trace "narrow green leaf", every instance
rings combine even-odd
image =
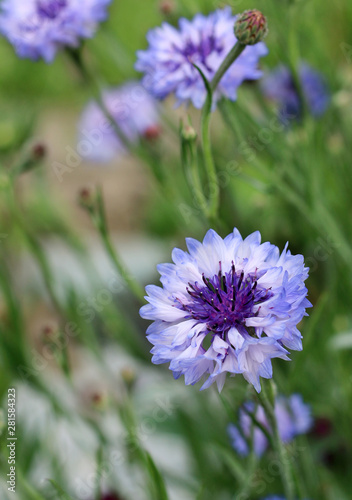
[[[146,462],[148,471],[155,487],[155,491],[156,495],[155,500],[168,500],[168,496],[165,483],[163,478],[160,472],[152,458],[150,454],[145,450]]]

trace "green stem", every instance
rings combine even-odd
[[[227,55],[210,83],[206,79],[201,70],[197,68],[201,75],[207,90],[207,98],[202,111],[201,126],[201,132],[204,160],[206,170],[209,184],[209,197],[208,218],[214,221],[217,217],[219,209],[220,197],[220,190],[215,166],[212,153],[210,135],[210,125],[212,106],[212,94],[216,89],[220,81],[226,72],[243,51],[246,46],[238,43],[237,42]]]
[[[220,192],[216,169],[213,158],[211,146],[210,133],[210,129],[211,109],[208,110],[208,105],[203,108],[201,123],[201,129],[203,152],[205,167],[207,174],[209,185],[209,198],[208,217],[216,219],[219,210]]]
[[[140,302],[144,302],[144,293],[143,289],[130,273],[127,270],[115,249],[110,237],[108,229],[102,195],[101,190],[97,189],[97,200],[98,206],[97,213],[91,213],[92,220],[100,234],[106,250],[119,274],[125,282],[130,290]]]
[[[233,63],[240,55],[246,47],[246,45],[241,44],[237,42],[225,58],[220,67],[217,71],[212,80],[210,84],[211,90],[214,91],[218,85],[221,79]]]
[[[274,446],[280,462],[280,469],[282,481],[284,487],[285,495],[287,500],[294,500],[294,486],[291,469],[287,453],[280,436],[274,408],[274,404],[275,399],[274,395],[275,391],[272,379],[270,382],[270,397],[267,393],[265,387],[265,382],[262,383],[262,392],[258,394],[258,399],[263,407],[270,426],[272,430],[273,440]]]
[[[186,177],[189,172],[190,174],[190,183],[192,186],[191,192],[194,197],[196,201],[197,205],[203,213],[204,217],[208,219],[207,204],[208,206],[207,200],[204,194],[198,168],[197,154],[195,140],[184,140],[184,138],[181,142],[181,154],[182,162],[186,172]]]

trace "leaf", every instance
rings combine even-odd
[[[156,496],[154,500],[168,500],[168,496],[165,483],[163,478],[161,474],[151,456],[147,451],[145,451],[146,461],[147,468],[154,485],[155,489]]]

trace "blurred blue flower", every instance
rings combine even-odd
[[[136,69],[144,73],[143,84],[155,97],[162,99],[171,94],[175,94],[177,104],[192,102],[196,108],[201,108],[205,100],[206,94],[205,86],[199,73],[192,64],[196,64],[203,72],[210,82],[226,56],[236,42],[236,38],[234,34],[234,25],[236,17],[232,15],[231,7],[219,10],[207,16],[198,13],[192,21],[183,18],[179,19],[179,30],[164,22],[161,27],[151,30],[146,37],[150,45],[146,51],[137,51],[137,58]],[[222,96],[232,100],[236,100],[238,88],[244,80],[256,80],[262,76],[262,72],[258,70],[259,57],[267,55],[268,51],[264,43],[260,43],[247,47],[222,78],[214,95],[214,103]]]
[[[261,500],[286,500],[286,498],[282,496],[271,495],[271,496],[266,497]]]
[[[103,94],[103,99],[107,109],[128,141],[135,144],[141,136],[152,139],[157,137],[160,132],[158,106],[157,101],[147,93],[141,84],[136,81],[131,81],[119,87],[107,90]],[[84,158],[93,162],[107,162],[124,153],[125,148],[111,124],[97,103],[92,101],[87,106],[83,112],[78,124],[78,137],[77,152]]]
[[[288,398],[281,396],[276,398],[275,407],[275,413],[278,424],[279,432],[281,438],[284,443],[290,442],[298,435],[308,432],[312,426],[313,422],[309,405],[304,403],[300,394],[294,394]],[[252,434],[253,424],[251,417],[248,413],[254,414],[257,420],[270,432],[270,428],[263,407],[256,405],[252,402],[246,402],[239,411],[239,422],[238,427],[231,423],[228,427],[228,431],[233,448],[242,456],[248,455],[250,450],[249,442]],[[268,441],[264,434],[258,427],[254,427],[253,434],[253,444],[256,455],[260,457],[265,451],[268,445]]]
[[[267,497],[264,499],[262,500],[286,500],[285,497],[279,496],[274,496],[276,495]]]
[[[268,242],[261,244],[261,237],[258,231],[243,240],[237,228],[223,240],[213,229],[208,231],[202,243],[190,238],[186,239],[188,253],[176,248],[171,255],[175,264],[162,264],[158,266],[163,288],[152,285],[146,287],[148,304],[141,308],[140,313],[143,318],[154,321],[147,330],[148,340],[154,345],[152,361],[156,364],[169,363],[175,378],[185,375],[185,384],[195,384],[207,373],[209,377],[201,388],[206,388],[216,381],[219,391],[223,388],[227,372],[232,375],[240,374],[260,392],[259,377],[272,378],[271,359],[277,357],[288,360],[286,347],[296,350],[302,350],[301,335],[296,326],[306,313],[305,308],[312,306],[306,298],[307,292],[304,282],[308,275],[302,255],[291,255],[286,246],[281,255],[278,248]]]
[[[291,120],[300,120],[302,113],[302,104],[293,80],[290,70],[284,66],[280,66],[264,77],[262,81],[262,89],[264,94],[278,103],[280,116],[283,122],[288,122]],[[326,110],[330,102],[330,95],[325,81],[323,75],[306,64],[302,62],[299,67],[298,75],[300,80],[301,89],[309,112],[316,118],[320,117]]]
[[[42,58],[48,63],[52,62],[58,50],[63,46],[78,47],[81,38],[89,38],[94,35],[98,23],[106,19],[107,15],[106,9],[112,0],[4,0],[0,5],[0,31],[14,47],[19,57],[35,60]]]

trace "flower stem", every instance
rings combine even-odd
[[[240,43],[238,41],[227,55],[214,76],[210,84],[211,90],[214,91],[218,85],[220,81],[226,72],[234,62],[240,55],[247,46]]]
[[[204,160],[205,167],[207,174],[209,185],[209,197],[208,216],[209,220],[213,220],[217,218],[219,209],[220,195],[220,191],[215,164],[212,153],[210,137],[210,125],[212,106],[212,96],[222,77],[242,52],[246,46],[237,42],[227,55],[214,76],[212,81],[209,83],[201,70],[197,68],[201,75],[207,90],[207,98],[204,106],[203,107],[201,121],[201,132]]]
[[[105,248],[119,274],[125,282],[130,290],[140,302],[144,302],[144,293],[143,289],[130,273],[127,270],[115,249],[110,237],[108,229],[103,201],[101,190],[97,188],[97,210],[92,212],[91,213],[92,220],[101,236]]]
[[[202,143],[203,149],[204,162],[209,184],[209,204],[207,212],[209,219],[216,219],[219,210],[220,192],[216,169],[213,158],[211,146],[210,133],[210,121],[211,117],[210,108],[208,111],[208,106],[205,106],[202,113],[201,126]]]
[[[190,177],[191,192],[198,206],[206,219],[208,216],[207,207],[208,209],[208,203],[203,191],[200,177],[198,167],[197,149],[196,148],[195,140],[185,140],[181,135],[181,160],[184,168],[186,172],[186,177]]]
[[[284,487],[286,499],[289,500],[294,500],[294,486],[291,469],[287,453],[280,436],[274,408],[275,396],[275,388],[272,379],[270,382],[270,394],[266,393],[265,382],[262,383],[262,392],[258,396],[260,403],[263,407],[270,426],[272,430],[273,443],[280,462],[280,469],[282,481]]]

